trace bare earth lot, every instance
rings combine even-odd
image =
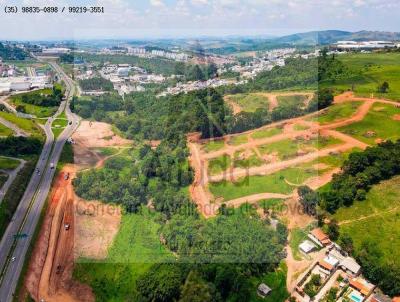
[[[73,135],[74,143],[74,164],[65,165],[58,175],[53,187],[48,206],[41,229],[32,254],[24,284],[27,290],[36,301],[41,300],[58,302],[71,301],[95,301],[91,288],[72,279],[74,260],[80,257],[95,259],[105,259],[108,249],[119,229],[121,218],[121,212],[119,207],[108,206],[97,201],[86,201],[77,197],[73,189],[72,180],[78,171],[84,169],[92,167],[100,167],[104,162],[105,157],[96,152],[93,148],[126,146],[132,142],[115,135],[111,130],[111,126],[104,123],[91,123],[84,121]],[[67,180],[64,176],[67,172],[69,176]],[[67,231],[66,227],[67,223],[69,227]]]

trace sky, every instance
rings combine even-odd
[[[352,31],[367,30],[390,31],[400,31],[400,0],[394,0],[0,0],[0,40],[42,40],[122,38],[139,39],[196,37],[207,36],[245,36],[268,35],[277,36],[314,30],[338,29]],[[58,6],[59,8],[73,6],[104,6],[105,14],[70,14],[65,12],[52,15],[43,13],[35,14],[21,14],[21,6]],[[4,7],[10,5],[16,6],[20,9],[18,14],[5,14]]]

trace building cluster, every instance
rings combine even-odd
[[[285,66],[285,59],[293,57],[296,50],[293,48],[284,48],[282,49],[277,49],[265,52],[264,52],[259,56],[255,58],[251,61],[244,65],[237,63],[234,65],[226,68],[222,68],[218,71],[221,73],[228,72],[232,72],[239,73],[241,77],[246,78],[253,78],[257,76],[261,72],[270,70],[276,66]]]
[[[354,41],[339,41],[333,45],[333,48],[335,48],[339,50],[370,50],[385,49],[400,48],[400,42],[396,43],[391,41],[360,41],[362,42]]]
[[[171,94],[173,95],[181,93],[186,93],[191,91],[203,89],[208,88],[213,88],[230,84],[232,84],[233,83],[229,81],[224,79],[213,78],[215,79],[209,79],[205,81],[191,81],[184,83],[179,82],[176,86],[172,87],[168,87],[165,91],[158,95],[159,96],[165,96]],[[241,84],[244,82],[240,82]]]
[[[172,51],[168,51],[160,49],[147,50],[146,48],[142,47],[113,47],[111,48],[103,48],[99,53],[106,54],[119,54],[132,55],[149,58],[154,57],[162,57],[173,60],[177,61],[181,61],[183,62],[189,60],[189,55],[185,53],[176,50]]]
[[[42,55],[56,55],[67,54],[71,52],[71,49],[63,47],[52,47],[48,48],[42,48]]]
[[[51,77],[42,74],[38,75],[33,71],[30,76],[26,76],[25,73],[21,72],[16,66],[3,63],[0,58],[0,95],[4,94],[8,94],[15,91],[28,91],[34,89],[52,88]]]
[[[361,273],[361,266],[338,245],[335,243],[331,242],[329,238],[321,229],[318,228],[311,231],[308,235],[308,239],[302,242],[299,247],[300,251],[304,254],[308,254],[319,249],[322,252],[316,261],[314,261],[310,268],[297,279],[296,286],[292,294],[299,302],[322,301],[331,289],[336,288],[337,292],[336,301],[340,302],[344,301],[359,302],[391,302],[390,298],[382,294],[376,286],[364,278]]]

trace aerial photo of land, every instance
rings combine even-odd
[[[68,0],[0,1],[0,302],[244,302],[400,302],[400,3],[395,0],[334,1],[331,5],[317,0],[269,1],[204,0],[96,1],[89,5]]]

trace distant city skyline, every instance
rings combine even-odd
[[[351,31],[367,30],[388,31],[400,31],[400,2],[396,0],[246,0],[151,0],[146,1],[108,0],[79,1],[79,5],[94,6],[104,6],[105,10],[104,14],[38,14],[4,14],[4,5],[64,6],[77,5],[78,1],[68,0],[0,0],[0,40],[51,40],[74,39],[109,39],[184,38],[208,36],[278,36],[300,32],[333,29]]]

